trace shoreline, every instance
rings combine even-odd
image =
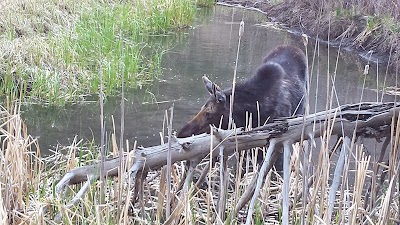
[[[335,48],[340,48],[358,55],[365,60],[371,62],[377,62],[396,74],[398,73],[400,61],[400,44],[397,44],[400,38],[400,24],[399,31],[391,33],[381,37],[380,34],[384,28],[380,25],[370,28],[365,23],[367,16],[355,15],[347,18],[337,17],[334,18],[326,13],[320,13],[318,21],[313,18],[317,13],[316,9],[306,8],[300,10],[294,6],[290,6],[290,1],[283,1],[273,5],[273,4],[252,0],[220,0],[216,3],[219,5],[233,7],[240,7],[245,9],[254,10],[262,13],[267,17],[269,21],[278,23],[287,28],[289,32],[299,35],[305,34],[310,38],[321,42]],[[306,0],[299,1],[300,9],[306,1]],[[311,18],[303,19],[306,12],[310,15]],[[373,30],[366,35],[368,29]]]

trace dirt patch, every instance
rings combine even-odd
[[[299,0],[297,1],[285,0],[275,4],[270,1],[242,0],[221,0],[218,2],[230,5],[258,9],[266,14],[272,21],[282,23],[298,33],[304,33],[313,38],[318,38],[323,41],[329,41],[330,45],[343,47],[357,51],[361,55],[376,59],[383,63],[388,63],[390,68],[394,71],[398,71],[400,60],[400,26],[399,3],[394,1],[389,1],[385,4],[377,6],[375,2],[371,1],[360,5],[352,1],[346,1],[345,5],[334,2],[307,0]]]

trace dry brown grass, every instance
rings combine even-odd
[[[58,214],[63,224],[89,223],[93,224],[116,223],[160,224],[166,220],[165,215],[166,189],[165,170],[151,172],[144,184],[143,203],[130,204],[132,193],[128,180],[121,179],[121,183],[116,179],[106,181],[104,204],[100,204],[100,182],[94,182],[89,187],[88,193],[78,200],[76,205],[68,206],[70,199],[77,194],[80,185],[72,186],[61,196],[53,195],[53,186],[60,175],[81,165],[93,163],[99,159],[97,147],[89,147],[76,139],[70,146],[61,149],[64,153],[57,152],[52,156],[40,160],[37,142],[27,134],[17,106],[1,108],[1,132],[2,148],[0,158],[0,177],[1,181],[0,192],[0,213],[3,222],[17,224],[54,224]],[[393,121],[393,131],[388,150],[389,160],[381,162],[366,154],[362,143],[352,140],[344,144],[345,148],[340,151],[335,147],[332,154],[329,142],[332,138],[328,131],[320,138],[321,146],[314,146],[312,141],[303,143],[318,157],[307,158],[308,166],[303,164],[303,152],[298,143],[294,145],[290,163],[289,193],[290,207],[290,224],[299,224],[302,220],[309,224],[394,224],[400,220],[399,207],[400,195],[398,174],[400,165],[398,145],[400,121]],[[222,224],[218,216],[219,167],[218,161],[216,166],[208,171],[208,187],[203,189],[191,185],[187,193],[181,197],[176,191],[184,170],[183,164],[179,163],[172,166],[171,181],[172,198],[175,205],[180,203],[178,210],[172,212],[173,218],[181,224]],[[279,224],[281,220],[283,180],[279,172],[270,171],[258,197],[252,224]],[[237,175],[236,166],[228,168],[229,173],[228,192],[226,202],[227,215],[232,212],[237,201],[248,186],[255,172],[248,170],[243,176]],[[339,190],[332,187],[333,171],[337,165],[342,165],[343,169],[339,176]],[[241,224],[245,221],[247,210],[242,210],[228,224]],[[257,160],[248,156],[245,161],[242,154],[238,161],[248,166]],[[347,155],[344,165],[337,163],[337,158],[344,151]],[[114,137],[108,151],[117,152],[118,146]],[[303,182],[304,171],[308,171],[308,182]],[[303,183],[307,184],[307,192],[303,192]],[[206,157],[202,165],[210,163]],[[330,198],[331,190],[333,190],[333,202]],[[329,122],[325,130],[330,131]]]
[[[26,127],[21,117],[19,105],[8,105],[7,108],[1,107],[0,110],[1,121],[0,134],[1,139],[0,166],[1,199],[0,212],[5,217],[1,217],[3,221],[14,222],[19,222],[25,218],[20,216],[20,212],[27,212],[31,210],[31,203],[30,195],[33,187],[40,183],[42,166],[39,159],[40,153],[36,140],[31,137],[27,134]]]

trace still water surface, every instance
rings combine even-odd
[[[243,19],[245,26],[244,34],[241,40],[237,76],[241,79],[248,77],[254,72],[265,54],[276,46],[282,44],[293,44],[305,49],[300,38],[288,32],[260,25],[267,19],[260,13],[234,8],[218,6],[211,9],[202,9],[194,26],[175,35],[167,37],[156,37],[154,41],[174,47],[163,57],[163,73],[153,86],[147,89],[125,91],[125,131],[124,136],[132,145],[135,139],[142,146],[151,146],[160,144],[160,134],[162,130],[165,111],[174,104],[173,130],[177,130],[196,113],[208,96],[201,79],[204,74],[223,88],[227,88],[231,85],[232,81],[238,43],[239,22]],[[331,93],[332,80],[334,80],[336,95],[334,95],[333,108],[339,104],[354,103],[362,101],[382,101],[382,95],[375,90],[383,85],[385,74],[374,71],[375,65],[371,64],[371,69],[367,76],[362,75],[366,62],[359,60],[357,56],[344,52],[338,53],[336,49],[330,49],[329,56],[327,46],[320,44],[316,59],[313,64],[314,41],[310,40],[308,48],[309,61],[313,66],[310,93],[310,102],[311,112],[325,110],[327,103],[327,94]],[[24,109],[24,115],[30,134],[39,138],[42,153],[49,154],[48,149],[54,149],[57,144],[69,145],[75,136],[90,140],[94,139],[98,144],[100,139],[100,107],[96,100],[92,102],[68,106],[62,109],[37,105],[30,105]],[[119,136],[121,113],[121,96],[116,96],[107,97],[105,105],[106,129],[109,135],[113,130],[112,117],[115,121],[115,128]],[[384,95],[383,101],[393,100],[394,96]],[[364,77],[366,77],[366,87],[363,91]],[[335,75],[336,59],[338,67]]]

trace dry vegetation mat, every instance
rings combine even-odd
[[[110,146],[115,158],[106,161],[105,168],[108,179],[104,180],[105,192],[101,192],[99,179],[98,148],[91,143],[75,140],[72,145],[58,150],[52,156],[41,158],[37,141],[28,135],[20,115],[19,106],[0,107],[1,123],[0,131],[2,144],[0,159],[0,216],[3,223],[24,224],[98,224],[111,223],[167,224],[178,223],[209,224],[243,224],[247,219],[247,224],[297,224],[303,223],[350,224],[394,224],[399,222],[399,145],[400,103],[363,103],[344,106],[304,117],[282,119],[267,125],[247,131],[239,129],[228,131],[214,129],[211,135],[200,135],[182,139],[171,138],[170,149],[168,144],[146,148],[136,148],[124,155],[123,161],[119,161],[118,148],[114,137]],[[287,154],[283,175],[270,168],[277,153],[282,147]],[[364,150],[375,147],[362,144],[369,138],[384,142],[374,150],[379,156],[370,155]],[[167,184],[166,161],[168,153],[172,155],[171,182]],[[266,155],[262,165],[255,162],[260,149]],[[329,145],[335,134],[344,135],[334,146]],[[186,173],[181,160],[188,160],[192,162]],[[225,160],[228,156],[234,161],[227,164]]]
[[[119,175],[119,181],[107,182],[109,189],[117,191],[107,193],[110,204],[115,197],[115,193],[123,191],[125,204],[112,206],[122,207],[121,215],[130,211],[136,218],[144,223],[159,223],[164,221],[166,225],[175,221],[205,224],[212,223],[246,224],[271,223],[295,224],[307,221],[313,223],[341,224],[346,223],[354,224],[373,223],[385,224],[399,222],[399,153],[398,149],[400,116],[400,103],[360,103],[341,107],[303,117],[279,119],[269,124],[247,131],[240,129],[228,131],[213,129],[212,133],[179,139],[171,137],[169,144],[145,148],[137,148],[126,154],[121,162],[119,157],[105,162],[104,166],[108,177]],[[59,197],[66,200],[67,204],[59,207],[58,219],[69,215],[65,211],[74,209],[88,190],[92,193],[99,176],[100,164],[94,164],[73,169],[67,172],[54,188]],[[367,154],[362,140],[369,138],[384,142],[378,150],[379,158]],[[285,155],[283,178],[271,168],[282,147]],[[244,158],[242,153],[261,149],[265,156],[263,164],[259,165],[249,157]],[[74,194],[64,194],[73,184],[80,183],[86,181]],[[237,167],[228,167],[226,159],[232,155],[236,156]],[[172,174],[166,174],[167,160],[169,153],[174,164],[171,169]],[[185,173],[179,161],[190,160],[190,166]],[[331,148],[329,144],[334,135],[339,135],[338,142]],[[172,178],[171,183],[165,183],[168,175]],[[169,184],[171,192],[166,192]],[[125,177],[126,181],[121,181],[121,177]],[[321,145],[316,146],[317,140]],[[312,157],[315,153],[319,157]]]

